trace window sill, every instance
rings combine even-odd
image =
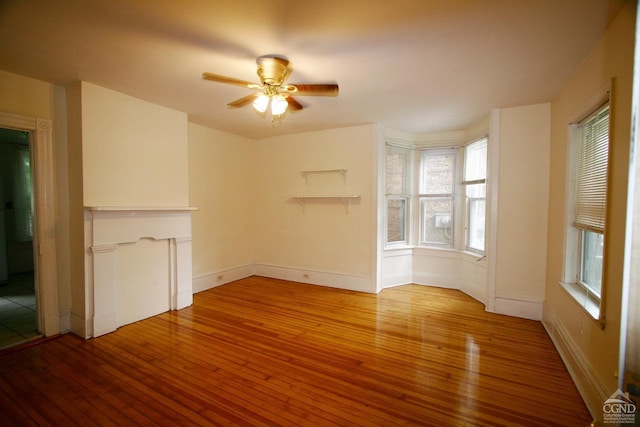
[[[600,310],[600,300],[590,293],[584,287],[577,283],[572,283],[560,281],[558,282],[561,286],[576,302],[589,316],[595,320],[599,320]]]
[[[414,249],[414,247],[415,246],[404,243],[394,243],[390,244],[387,244],[384,248],[385,251],[402,250],[410,249]]]
[[[449,254],[458,254],[462,252],[451,247],[423,246],[415,246],[413,250],[417,253],[426,253]]]
[[[383,251],[384,255],[382,256],[387,257],[404,256],[413,255],[413,251],[414,247],[409,245],[397,245],[385,247]]]
[[[389,245],[385,246],[383,251],[387,253],[406,251],[451,253],[459,254],[467,258],[476,261],[482,261],[486,259],[486,255],[484,254],[466,250],[459,250],[454,248],[448,247],[420,246],[416,246],[404,244],[398,244],[396,245]]]
[[[383,251],[384,253],[384,257],[409,256],[418,255],[426,255],[431,254],[437,256],[450,258],[453,257],[458,257],[468,262],[481,262],[486,260],[486,255],[464,250],[460,250],[452,248],[417,246],[398,244],[399,245],[386,246]]]
[[[475,252],[467,250],[461,251],[461,253],[466,257],[474,260],[478,262],[481,261],[486,260],[486,255],[482,253]]]

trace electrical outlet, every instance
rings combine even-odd
[[[221,281],[223,279],[223,275],[218,275],[217,278],[218,281]]]
[[[303,274],[303,278],[305,279],[309,279],[309,275],[307,274]]]

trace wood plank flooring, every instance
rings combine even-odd
[[[83,426],[101,425],[190,426],[198,425],[249,426],[587,426],[591,419],[565,368],[540,323],[484,312],[484,306],[458,291],[411,285],[386,290],[373,295],[253,276],[194,295],[194,306],[125,326],[106,336],[86,341],[70,335],[0,357],[0,425]]]

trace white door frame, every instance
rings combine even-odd
[[[57,276],[56,251],[56,217],[55,208],[54,165],[52,131],[52,122],[49,120],[0,112],[0,127],[31,132],[32,139],[31,143],[34,203],[34,251],[35,283],[38,313],[38,320],[40,332],[45,336],[60,334],[59,302]]]

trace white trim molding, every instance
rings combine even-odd
[[[488,164],[487,173],[487,206],[486,243],[485,254],[488,260],[487,271],[487,300],[486,305],[487,311],[495,311],[497,259],[498,217],[499,197],[499,166],[501,113],[501,109],[493,109],[490,114],[490,127],[487,157]]]
[[[493,300],[493,309],[488,311],[532,320],[541,321],[543,308],[544,298],[535,298],[516,296],[504,295],[496,294]]]
[[[35,284],[36,288],[39,329],[44,336],[52,336],[60,333],[60,323],[56,250],[56,222],[52,125],[51,120],[30,117],[0,112],[0,127],[26,131],[31,133],[33,168],[34,181],[33,185],[34,199],[34,241]]]
[[[193,277],[193,292],[196,293],[210,289],[238,280],[255,275],[255,268],[253,264],[247,264],[199,275]]]

